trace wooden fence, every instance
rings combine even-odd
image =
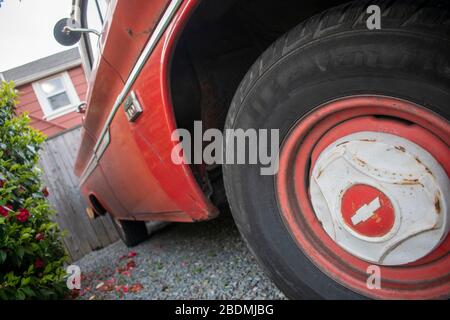
[[[79,180],[73,173],[74,164],[80,141],[81,128],[79,127],[48,139],[45,144],[41,153],[40,164],[44,171],[44,180],[50,192],[49,201],[57,212],[54,219],[59,225],[62,230],[67,230],[67,234],[63,240],[72,260],[76,260],[93,251],[104,247],[118,240],[119,238],[110,217],[106,216],[91,220],[86,216],[86,205],[82,197],[78,187]]]

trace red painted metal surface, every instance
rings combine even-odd
[[[292,131],[282,147],[280,158],[280,168],[277,180],[277,196],[285,223],[298,245],[324,273],[351,289],[370,297],[389,299],[420,299],[445,297],[450,290],[450,241],[449,237],[436,249],[426,257],[412,264],[398,267],[380,266],[382,288],[378,290],[370,290],[366,285],[368,263],[351,255],[335,243],[326,233],[315,216],[309,197],[307,182],[311,174],[304,169],[313,166],[323,150],[341,137],[357,132],[370,131],[389,133],[408,139],[431,153],[449,175],[450,171],[450,156],[449,149],[450,129],[446,120],[414,104],[392,98],[382,97],[353,97],[335,101],[318,108],[298,123]],[[373,118],[374,115],[390,116],[410,121],[414,125],[407,125],[401,121]]]
[[[110,63],[119,74],[124,81],[127,79],[139,56],[170,1],[168,0],[154,0],[150,1],[134,0],[128,0],[126,1],[115,1],[113,5],[113,14],[112,19],[108,19],[106,29],[102,51],[103,58]]]
[[[141,72],[132,89],[136,94],[144,112],[134,123],[128,122],[122,107],[116,113],[109,130],[111,141],[94,172],[81,187],[86,199],[91,193],[115,216],[125,219],[180,221],[195,221],[208,219],[217,215],[217,210],[205,197],[195,180],[188,165],[174,165],[170,157],[172,149],[176,143],[171,141],[171,134],[176,128],[173,112],[168,78],[171,58],[177,38],[195,8],[198,1],[185,1],[180,8]],[[93,73],[85,122],[85,130],[82,143],[76,166],[76,171],[79,176],[86,168],[93,154],[93,150],[113,105],[161,14],[165,9],[168,1],[154,1],[146,3],[147,9],[143,10],[141,1],[122,1],[117,3],[112,18],[108,22],[106,39],[100,60]]]
[[[341,209],[343,219],[347,226],[363,236],[370,237],[381,237],[390,232],[394,225],[395,217],[394,208],[389,198],[381,191],[371,186],[359,184],[351,187],[343,194]],[[354,225],[351,218],[354,216],[358,209],[370,203],[374,199],[379,198],[382,207],[378,209],[373,216],[366,221]]]
[[[92,72],[87,95],[88,107],[84,116],[82,137],[77,159],[75,166],[75,173],[80,176],[86,167],[90,159],[93,155],[94,146],[106,121],[108,115],[112,108],[117,95],[119,94],[124,85],[120,78],[115,71],[104,59],[100,58],[97,63]]]

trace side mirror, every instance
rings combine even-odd
[[[54,36],[57,42],[64,46],[71,46],[79,42],[83,33],[92,33],[100,37],[101,33],[93,29],[89,29],[81,28],[79,23],[75,19],[69,18],[63,18],[57,22],[54,28]]]
[[[75,27],[79,26],[76,21],[70,18],[63,18],[57,22],[54,28],[54,37],[58,43],[64,46],[71,46],[79,42],[81,38],[82,33],[78,31],[71,31],[67,28]]]

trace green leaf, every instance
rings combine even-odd
[[[27,278],[22,278],[21,282],[21,286],[25,286],[29,284],[31,279],[29,278],[31,277],[25,277]]]
[[[6,261],[7,255],[7,253],[5,251],[1,250],[0,251],[0,264],[1,264]]]
[[[20,235],[20,240],[22,241],[30,239],[33,236],[30,233],[26,232],[22,232],[21,237]]]
[[[28,287],[24,287],[20,289],[25,293],[27,297],[34,297],[36,296],[35,292],[30,288]]]
[[[16,296],[17,300],[25,300],[26,298],[26,296],[24,292],[20,289],[18,291],[17,289]]]
[[[21,261],[22,261],[25,251],[23,247],[18,247],[20,248],[17,248],[16,254],[20,262]]]
[[[2,184],[0,191],[0,206],[13,205],[15,215],[23,207],[31,213],[25,224],[12,217],[12,212],[7,220],[0,215],[0,299],[25,299],[33,296],[38,299],[63,297],[64,291],[60,289],[63,283],[64,265],[67,255],[61,242],[61,233],[57,225],[51,221],[51,216],[54,212],[41,192],[42,184],[41,180],[42,172],[38,167],[39,151],[45,139],[44,135],[29,126],[30,118],[25,114],[16,114],[17,93],[12,82],[0,82],[0,177]],[[35,270],[34,263],[38,257],[45,258],[46,265],[44,270]],[[46,241],[37,241],[33,238],[38,231],[46,234]]]
[[[52,270],[53,266],[52,264],[48,264],[45,268],[44,270],[44,274],[46,274],[50,272]]]

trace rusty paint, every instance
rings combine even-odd
[[[153,28],[144,29],[144,30],[137,32],[133,31],[133,29],[129,28],[124,29],[126,30],[127,34],[131,37],[139,36],[143,36],[151,34],[153,32]]]
[[[402,152],[406,152],[406,149],[404,147],[400,146],[397,146],[394,148]]]
[[[366,142],[376,142],[376,139],[362,139],[359,141]]]
[[[419,180],[420,179],[404,179],[399,183],[396,184],[405,185],[417,185],[421,184]]]
[[[415,157],[415,159],[420,165],[424,167],[427,172],[428,173],[432,176],[434,176],[431,170],[424,164],[423,163],[418,157]]]
[[[317,179],[320,178],[320,177],[322,174],[324,170],[322,169],[324,168],[320,169],[317,175]]]
[[[440,197],[438,193],[435,198],[435,199],[434,203],[437,214],[440,214],[441,212],[441,206]]]
[[[349,143],[349,141],[345,141],[345,142],[340,143],[336,146],[338,147]]]
[[[360,159],[356,157],[355,156],[355,160],[360,164],[363,166],[365,166],[368,164],[366,162],[361,159]]]

